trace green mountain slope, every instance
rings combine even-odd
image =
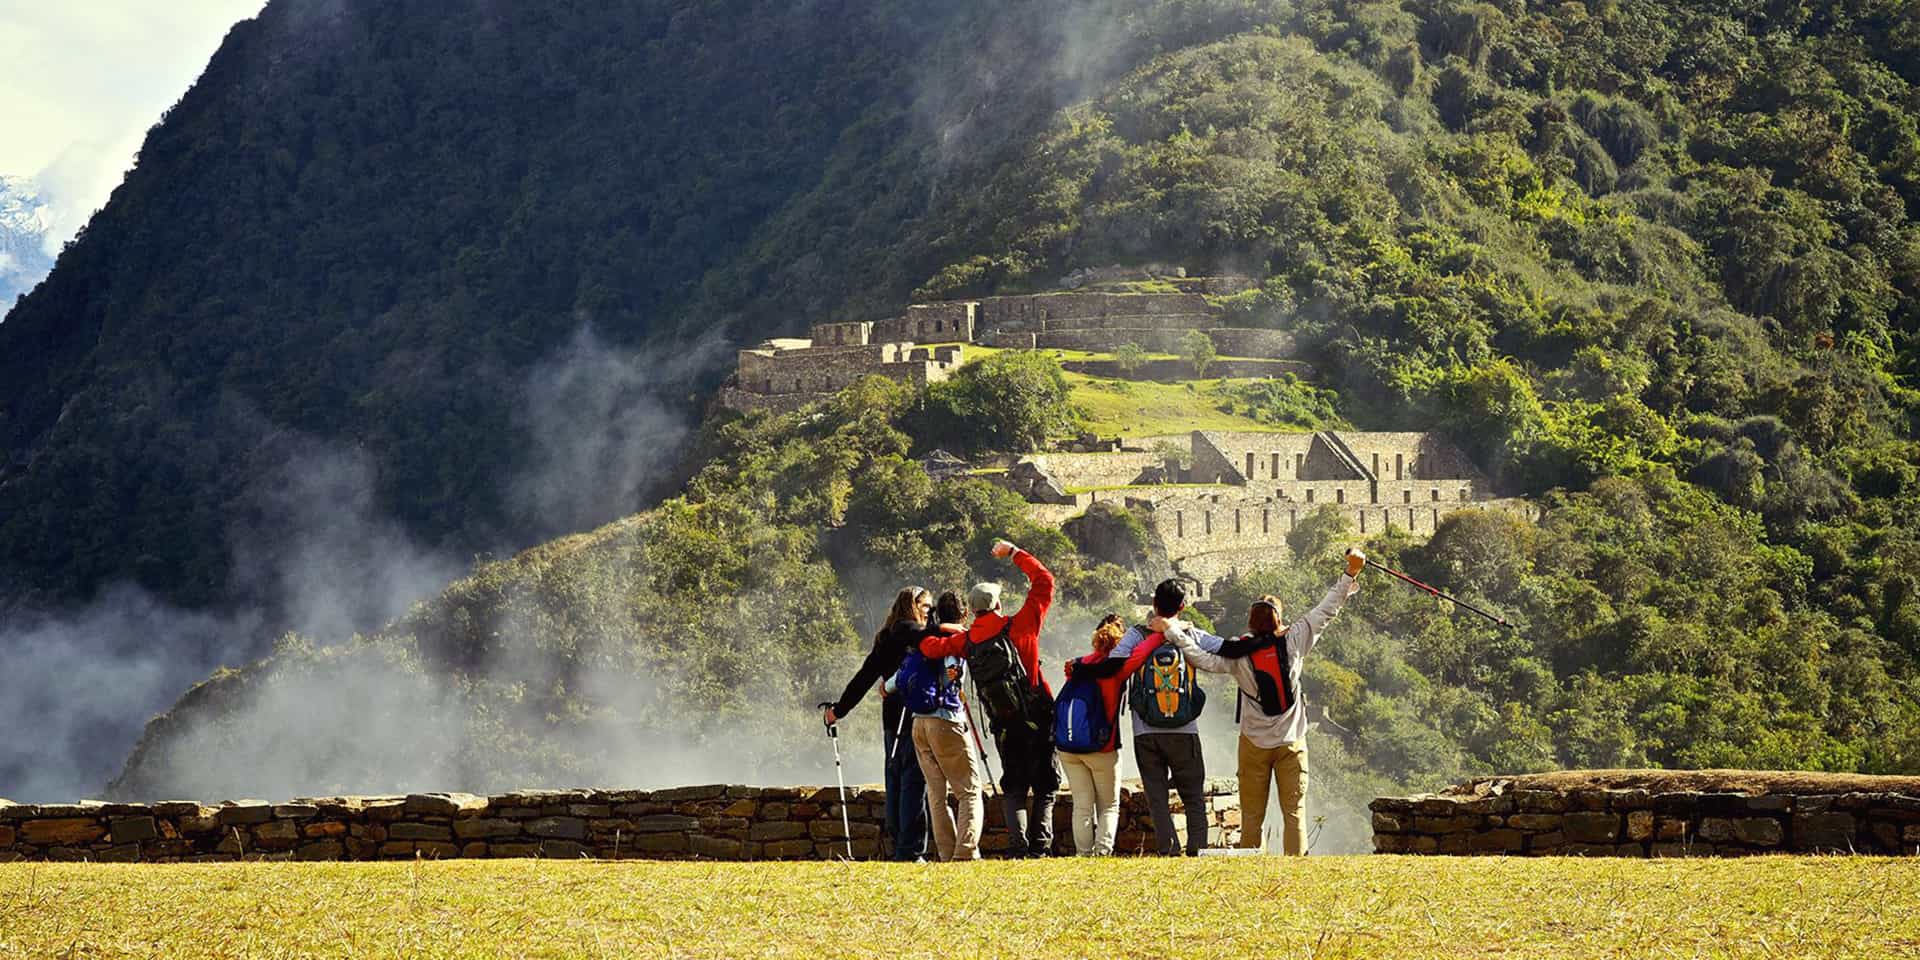
[[[393,11],[322,17],[314,29],[392,22],[353,45],[246,61],[250,36],[288,38],[304,7],[277,7],[237,38],[150,144],[141,168],[206,159],[233,211],[284,211],[353,198],[347,222],[400,211],[333,247],[295,267],[320,209],[220,221],[191,260],[138,260],[176,247],[139,230],[142,190],[186,203],[175,181],[133,179],[0,338],[43,336],[44,371],[4,358],[11,462],[0,487],[13,577],[63,591],[129,571],[190,601],[219,596],[219,499],[245,476],[245,430],[161,433],[160,425],[217,424],[227,403],[271,424],[364,441],[381,463],[382,504],[431,540],[459,543],[516,529],[497,482],[525,452],[511,415],[517,378],[582,319],[650,357],[647,337],[711,329],[756,334],[893,307],[904,299],[1035,288],[1078,266],[1152,259],[1256,275],[1263,285],[1227,304],[1238,323],[1290,328],[1356,428],[1447,429],[1507,485],[1548,499],[1541,530],[1456,525],[1430,545],[1379,544],[1411,566],[1526,617],[1525,637],[1497,637],[1380,592],[1309,686],[1359,734],[1329,777],[1425,780],[1463,770],[1596,763],[1734,763],[1912,770],[1915,664],[1920,658],[1920,450],[1914,443],[1920,307],[1920,28],[1906,3],[1520,3],[1165,0],[1161,2],[770,8],[739,4],[612,14],[490,13],[438,34]],[[690,458],[701,479],[572,567],[485,566],[464,585],[353,651],[301,647],[246,675],[258,678],[371,655],[448,689],[439,721],[468,730],[476,779],[597,770],[590,757],[548,757],[547,736],[603,709],[640,717],[651,738],[728,750],[735,717],[762,758],[805,734],[804,707],[859,645],[855,630],[902,580],[951,585],[996,572],[979,551],[1018,512],[984,485],[933,486],[902,454],[933,445],[992,446],[975,399],[860,395],[825,419],[711,423]],[[245,762],[181,781],[165,759],[194,730],[252,743],[247,712],[208,691],[158,728],[121,786],[233,784]],[[1023,531],[1069,568],[1083,614],[1119,601],[1113,571],[1039,531]],[[287,128],[285,96],[252,128],[243,91],[290,75],[318,113]],[[377,113],[418,149],[387,154],[382,137],[327,141],[348,104]],[[1282,556],[1225,594],[1275,587],[1303,603],[1314,574]],[[329,783],[385,782],[350,746],[303,776]],[[376,153],[416,176],[351,181]],[[492,91],[436,113],[418,90]],[[1078,647],[1080,619],[1062,617],[1052,648]],[[1295,545],[1311,560],[1340,539],[1331,529]],[[132,288],[108,282],[122,262],[147,264]],[[331,70],[333,49],[356,50],[355,73]],[[573,622],[570,590],[604,615]],[[358,278],[398,264],[387,287]]]

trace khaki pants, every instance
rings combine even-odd
[[[979,859],[978,846],[984,818],[980,778],[966,724],[934,717],[916,717],[913,721],[913,743],[925,779],[936,847],[942,861]],[[958,825],[946,802],[949,790],[958,802]]]
[[[1304,855],[1304,801],[1309,779],[1307,747],[1304,741],[1288,743],[1272,748],[1257,747],[1242,734],[1238,747],[1238,776],[1242,823],[1241,848],[1261,849],[1270,784],[1277,784],[1283,827],[1283,848],[1286,855]]]
[[[1082,856],[1107,856],[1113,853],[1119,810],[1117,782],[1118,751],[1078,754],[1061,751],[1058,755],[1072,795],[1072,825],[1076,852]]]

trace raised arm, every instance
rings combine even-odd
[[[969,635],[966,630],[956,628],[951,625],[943,625],[935,631],[930,633],[921,643],[919,648],[923,656],[932,657],[963,656],[966,643]]]
[[[1029,579],[1029,591],[1021,608],[1014,616],[1018,628],[1037,635],[1053,601],[1055,588],[1054,575],[1032,554],[1016,547],[1010,553],[1013,561]]]
[[[1306,615],[1288,627],[1286,638],[1291,649],[1302,656],[1308,653],[1316,643],[1319,636],[1326,626],[1339,612],[1350,595],[1358,590],[1357,583],[1352,575],[1343,573],[1319,603],[1309,610]]]
[[[1151,634],[1137,644],[1126,657],[1111,655],[1094,665],[1069,661],[1069,675],[1074,676],[1084,676],[1099,680],[1116,676],[1129,677],[1165,642],[1162,634]]]

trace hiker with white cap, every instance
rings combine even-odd
[[[1002,766],[1001,784],[1011,856],[1050,856],[1053,845],[1052,808],[1061,779],[1054,752],[1052,692],[1040,669],[1039,634],[1054,597],[1055,578],[1035,556],[1002,539],[993,545],[993,557],[1012,560],[1029,578],[1029,591],[1020,609],[1010,617],[1001,612],[1001,585],[988,582],[977,584],[967,593],[972,619],[965,633],[928,639],[921,644],[921,652],[928,657],[962,656],[967,659],[976,693],[987,714]]]

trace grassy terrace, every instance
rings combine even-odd
[[[1920,861],[1784,857],[1715,861],[1354,857],[1289,862],[1274,858],[927,865],[472,861],[440,863],[0,866],[0,957],[173,958],[302,957],[875,957],[914,956],[1365,957],[1920,957]]]

